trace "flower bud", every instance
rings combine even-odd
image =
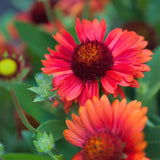
[[[46,132],[42,133],[38,133],[36,138],[38,139],[34,141],[33,142],[35,146],[38,151],[38,152],[42,152],[46,153],[50,151],[54,146],[54,141],[53,137],[51,133],[50,133],[49,137],[46,133]]]
[[[0,157],[4,152],[4,148],[2,144],[0,142]]]

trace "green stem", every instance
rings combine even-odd
[[[30,130],[32,132],[36,134],[39,132],[34,128],[33,128],[26,118],[18,101],[14,88],[11,88],[11,96],[16,109],[22,121],[26,128]]]
[[[51,24],[52,22],[53,24],[54,19],[53,21],[53,13],[50,5],[49,0],[44,0],[45,12],[46,10],[47,17]]]
[[[54,154],[50,151],[48,152],[47,152],[50,157],[54,160],[58,160],[55,155],[52,155]]]

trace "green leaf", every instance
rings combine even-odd
[[[152,127],[147,126],[144,131],[145,131],[145,138],[147,141],[148,145],[146,151],[148,157],[152,159],[154,158],[158,158],[159,160],[160,154],[159,150],[160,152],[160,126],[156,126]]]
[[[32,87],[27,89],[29,89],[29,90],[35,93],[39,93],[40,91],[39,92],[39,87]]]
[[[120,0],[112,0],[113,4],[115,7],[118,14],[121,19],[122,17],[122,20],[129,21],[132,19],[138,18],[136,17],[139,15],[139,11],[138,13],[137,8],[135,8],[135,2],[132,3],[132,1]]]
[[[160,89],[160,62],[160,47],[157,48],[157,49],[153,51],[154,53],[152,60],[147,63],[147,64],[151,69],[152,70],[146,73],[145,72],[145,77],[141,79],[140,84],[140,88],[137,88],[136,91],[136,97],[137,99],[142,101],[143,103],[143,105],[145,105],[149,107],[149,111],[156,112],[157,112],[157,108],[155,107],[159,106],[157,104],[156,96]]]
[[[38,96],[40,97],[36,97],[33,102],[40,102],[46,100],[46,97],[44,97]]]
[[[34,67],[31,69],[36,72],[40,71],[41,66],[42,68],[41,61],[43,58],[44,60],[44,54],[48,53],[47,48],[49,47],[53,49],[56,43],[54,39],[52,38],[51,34],[49,34],[41,30],[37,27],[33,25],[27,23],[19,22],[15,22],[15,25],[17,29],[21,39],[26,43],[28,47],[30,52],[26,52],[31,55],[31,65],[32,63]]]
[[[160,71],[160,62],[159,64],[160,60],[160,46],[158,47],[153,51],[154,55],[152,56],[152,60],[150,60],[147,64],[149,67],[150,65],[151,71],[146,73],[146,74],[144,79],[147,83],[149,79],[150,86],[157,85],[158,81],[160,84],[160,73],[159,75]]]
[[[38,127],[38,131],[43,132],[47,132],[49,134],[51,132],[54,138],[54,140],[55,142],[60,139],[63,138],[63,132],[66,128],[66,125],[64,120],[50,120],[48,121],[43,123]]]
[[[20,133],[22,133],[22,136],[24,140],[26,143],[26,144],[28,147],[32,152],[32,153],[36,152],[37,153],[33,144],[33,135],[30,131],[26,130],[24,130]]]
[[[27,23],[19,22],[15,22],[15,25],[18,30],[19,34],[23,41],[25,41],[29,48],[32,49],[32,50],[35,54],[36,55],[41,58],[44,58],[44,55],[47,51],[47,47],[51,47],[52,49],[56,43],[52,37],[51,34],[49,34],[37,28],[37,27]]]
[[[160,16],[160,9],[159,11],[160,1],[158,0],[150,0],[150,1],[147,8],[145,16],[146,16],[147,21],[151,23],[152,25],[155,24],[159,23],[160,21],[159,14]]]
[[[145,11],[148,6],[148,5],[151,0],[137,0],[137,4],[139,8]]]
[[[34,102],[38,102],[43,101],[46,99],[50,99],[55,96],[57,95],[56,91],[51,91],[51,89],[53,89],[52,81],[53,77],[54,76],[47,75],[40,73],[42,74],[37,74],[35,80],[36,78],[36,81],[39,87],[35,87],[27,88],[38,95],[37,96],[34,100]]]
[[[46,156],[29,154],[24,153],[21,153],[17,154],[7,154],[2,157],[6,160],[52,160],[52,159]]]
[[[25,111],[33,117],[39,122],[40,122],[40,123],[45,121],[49,119],[53,119],[54,118],[53,115],[45,110],[44,105],[43,103],[35,103],[33,102],[34,96],[34,94],[30,91],[27,89],[30,88],[30,85],[23,83],[18,83],[20,84],[15,84],[15,89],[16,95],[21,106]]]
[[[56,149],[58,149],[61,153],[62,151],[63,157],[64,155],[64,160],[71,160],[74,155],[81,150],[80,149],[80,148],[75,146],[71,144],[63,138],[63,139],[60,140],[56,142]]]

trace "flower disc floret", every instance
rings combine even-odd
[[[15,59],[10,58],[7,58],[0,60],[0,75],[2,76],[11,77],[16,74],[18,68],[18,64],[17,61],[13,60]]]
[[[23,56],[23,55],[16,54],[8,52],[4,52],[1,56],[0,54],[0,81],[7,82],[17,80],[17,81],[22,80],[23,80],[28,73],[29,73],[30,69],[29,65],[27,65],[27,64]]]
[[[87,80],[85,79],[91,80],[105,75],[106,71],[110,69],[113,64],[113,57],[111,52],[106,45],[97,41],[89,41],[89,40],[87,41],[82,43],[81,45],[77,46],[72,54],[71,68],[76,75],[83,80]]]
[[[122,156],[123,146],[124,146],[122,141],[116,136],[112,134],[105,132],[107,133],[103,132],[101,133],[97,133],[88,140],[85,145],[83,149],[83,155],[84,159],[93,160],[121,160]],[[120,149],[117,149],[118,148]]]

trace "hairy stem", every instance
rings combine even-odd
[[[13,87],[11,90],[11,96],[16,109],[22,121],[26,128],[32,132],[33,133],[37,134],[39,132],[34,128],[33,128],[26,118],[23,112],[18,100],[14,89]]]

